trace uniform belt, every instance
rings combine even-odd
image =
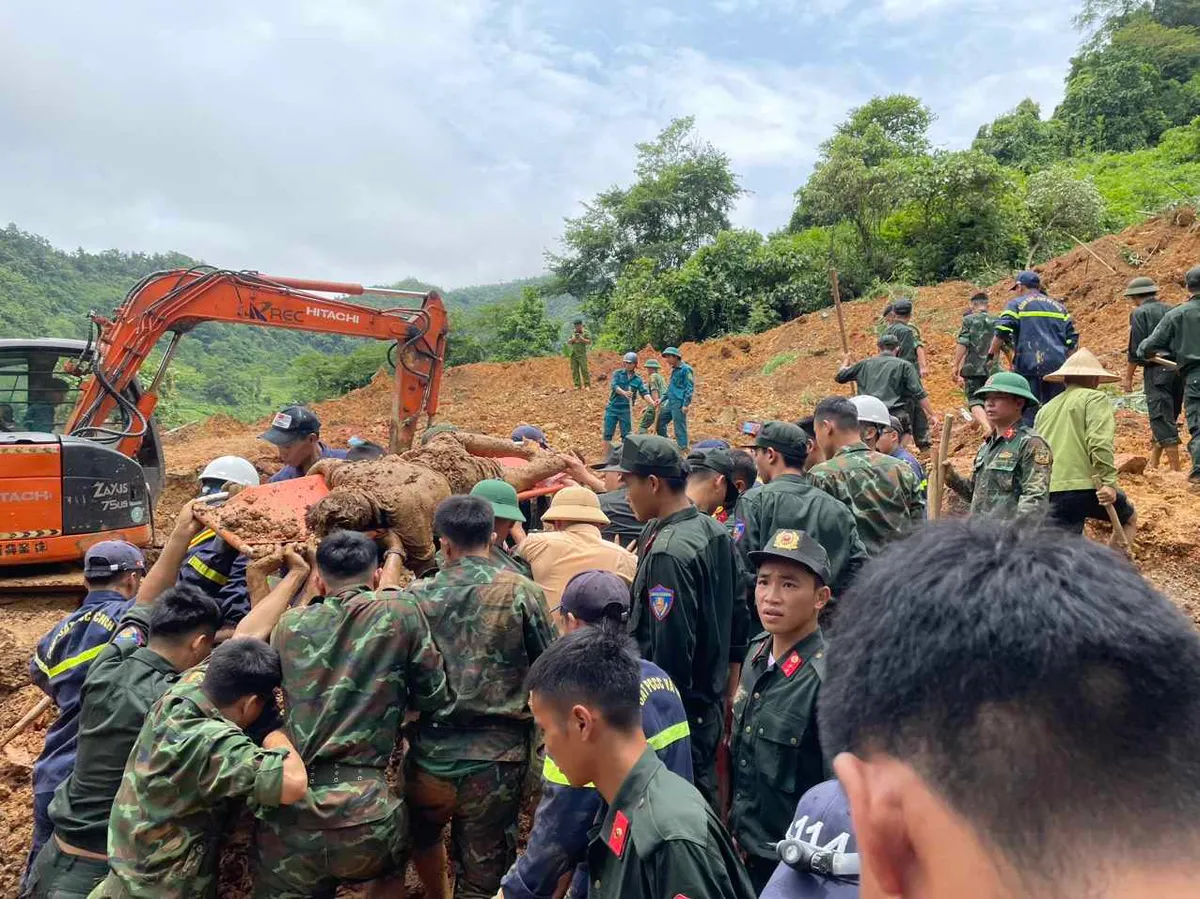
[[[309,769],[308,783],[310,787],[329,786],[339,784],[374,780],[381,781],[385,780],[385,770],[377,767],[333,763],[331,764],[319,764]]]

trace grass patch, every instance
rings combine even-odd
[[[789,351],[777,355],[771,358],[763,367],[762,372],[763,376],[768,376],[781,367],[792,364],[799,359],[799,353]]]

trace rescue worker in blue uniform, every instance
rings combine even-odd
[[[294,404],[282,410],[273,417],[271,427],[259,437],[275,446],[283,468],[269,479],[270,483],[303,477],[316,462],[323,458],[347,459],[348,451],[329,447],[320,440],[320,420],[310,409]]]
[[[1064,390],[1062,383],[1043,382],[1044,376],[1058,369],[1078,346],[1079,337],[1070,314],[1062,303],[1045,295],[1037,272],[1025,271],[1018,274],[1013,289],[1021,292],[1006,307],[997,320],[994,336],[988,351],[987,362],[991,366],[997,353],[1004,349],[1012,354],[1012,370],[1026,378],[1039,403],[1026,404],[1024,416],[1027,425],[1032,426],[1035,411]]]
[[[694,373],[692,367],[683,362],[680,350],[675,347],[667,347],[662,354],[671,369],[667,392],[659,417],[657,432],[659,436],[666,437],[668,426],[673,424],[676,443],[681,449],[686,450],[688,446],[688,430],[686,416],[693,398],[694,388]]]
[[[632,429],[632,414],[633,406],[638,396],[649,397],[649,390],[636,371],[638,360],[637,354],[629,351],[623,358],[623,368],[614,372],[611,381],[610,397],[605,410],[603,429],[605,453],[611,451],[614,432],[619,428],[622,440],[628,436]]]
[[[569,894],[574,899],[587,899],[589,882],[586,858],[589,831],[603,801],[593,786],[573,787],[550,757],[544,760],[542,794],[525,851],[502,880],[503,899],[538,899],[555,894],[563,877],[573,872]],[[644,659],[640,660],[642,725],[647,741],[667,768],[690,782],[693,773],[687,716],[676,686],[661,668]],[[568,582],[556,611],[561,615],[560,628],[566,633],[593,627],[612,627],[623,633],[630,610],[630,587],[613,572],[593,570],[580,573]]]
[[[132,604],[145,570],[144,556],[137,547],[122,541],[103,541],[92,546],[85,555],[83,576],[89,591],[78,608],[39,640],[29,668],[33,683],[54,700],[60,714],[47,730],[43,750],[33,767],[34,833],[23,881],[42,846],[53,831],[48,809],[55,790],[69,775],[74,766],[77,741],[81,689],[92,661],[112,638],[122,617]]]
[[[228,638],[237,624],[249,612],[250,604],[246,575],[247,559],[230,546],[212,530],[205,528],[191,540],[176,583],[194,585],[220,603],[223,617],[218,642]],[[214,459],[200,475],[201,497],[251,486],[259,486],[259,473],[248,460],[233,455]]]

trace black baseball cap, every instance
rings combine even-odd
[[[603,462],[590,466],[592,470],[602,473],[607,472],[621,472],[620,466],[622,454],[622,450],[619,446],[611,449],[607,457]]]
[[[687,456],[687,460],[691,470],[706,469],[724,476],[728,479],[732,478],[734,467],[733,459],[728,449],[714,447],[701,450],[695,450]]]
[[[144,556],[138,548],[125,541],[101,541],[89,548],[85,554],[83,575],[85,579],[98,579],[111,577],[119,573],[132,571],[145,572]]]
[[[753,444],[747,444],[741,448],[753,448],[774,449],[779,452],[793,456],[806,456],[808,448],[808,437],[802,428],[795,424],[784,421],[767,421],[757,435]]]
[[[902,315],[907,315],[911,314],[913,306],[911,299],[904,298],[895,301],[893,308],[895,313]]]
[[[607,466],[602,470],[647,477],[653,475],[661,477],[683,477],[685,473],[684,461],[674,443],[666,438],[653,435],[632,435],[624,439],[620,448],[620,459],[616,466]]]
[[[782,559],[798,563],[806,567],[827,586],[831,581],[829,560],[825,549],[814,539],[804,531],[792,529],[782,529],[777,531],[762,549],[748,554],[751,561],[757,566],[768,559]]]
[[[899,348],[900,344],[899,338],[890,333],[884,333],[878,340],[877,344],[880,348],[887,349],[895,349]]]
[[[277,446],[286,446],[310,435],[320,433],[320,419],[310,410],[300,405],[294,405],[285,408],[276,414],[272,420],[271,427],[259,437]]]
[[[606,618],[623,621],[627,620],[631,605],[630,585],[612,572],[601,570],[588,570],[579,573],[570,579],[562,592],[560,605],[553,610],[568,612],[586,623],[596,623]]]

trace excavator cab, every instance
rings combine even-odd
[[[80,390],[81,374],[86,369],[88,345],[80,340],[24,340],[0,339],[0,566],[49,564],[77,560],[90,544],[106,539],[123,539],[144,545],[151,539],[151,512],[164,478],[162,447],[156,426],[152,421],[134,460],[103,442],[75,437],[63,432]],[[136,379],[126,389],[126,397],[135,404],[140,394]]]

